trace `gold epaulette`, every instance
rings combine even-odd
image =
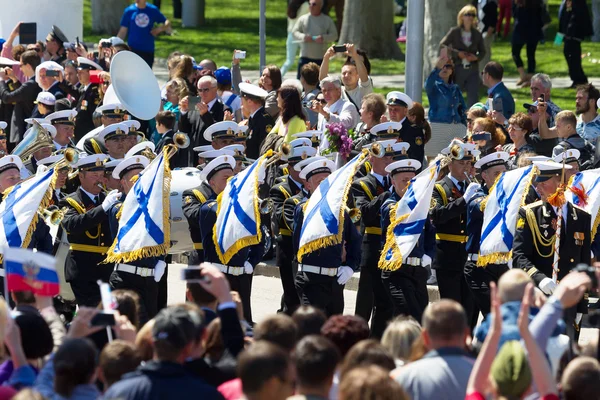
[[[524,206],[523,205],[523,209],[527,210],[532,208],[535,207],[539,206],[543,204],[543,202],[542,200],[538,200],[538,201],[528,204]]]
[[[198,190],[197,189],[193,189],[192,191],[195,196],[202,204],[206,202],[207,200],[203,194]]]
[[[82,205],[72,198],[68,197],[65,200],[80,214],[85,214],[86,210],[85,209]]]
[[[281,184],[278,188],[283,194],[286,199],[290,198],[291,196],[291,194],[286,190],[285,189]]]
[[[446,192],[444,188],[441,184],[437,183],[436,182],[435,187],[436,189],[439,193],[442,198],[443,204],[445,207],[448,203],[448,200]]]
[[[373,195],[369,189],[367,185],[364,181],[360,180],[359,183],[362,188],[365,192],[367,196],[368,196],[370,200],[373,200]]]

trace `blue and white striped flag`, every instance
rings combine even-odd
[[[19,247],[24,248],[28,247],[40,216],[38,209],[46,209],[51,200],[55,182],[56,180],[55,169],[51,168],[43,173],[30,178],[14,186],[4,193],[3,201],[0,204],[0,218],[2,223],[0,225],[0,249],[11,247]]]
[[[125,263],[148,257],[154,257],[167,254],[170,244],[170,204],[169,200],[171,177],[171,172],[167,155],[169,149],[165,148],[140,174],[134,185],[127,195],[121,207],[118,231],[114,242],[108,251],[106,262]]]
[[[317,189],[310,197],[304,211],[304,218],[300,236],[298,255],[298,260],[302,261],[303,256],[322,248],[339,244],[342,238],[346,203],[351,184],[364,159],[368,156],[367,152],[362,152],[339,169],[335,171],[320,183]]]
[[[582,208],[591,215],[592,225],[592,240],[595,238],[600,220],[597,218],[600,207],[600,169],[594,169],[576,173],[573,177],[569,186],[569,190],[565,192],[566,199],[573,204]]]
[[[258,189],[259,183],[264,180],[265,172],[265,162],[274,153],[268,152],[256,160],[248,167],[229,179],[225,189],[218,197],[217,219],[213,232],[213,241],[215,245],[217,254],[223,264],[227,264],[235,254],[246,247],[258,244],[262,239]]]
[[[422,232],[427,219],[430,207],[432,194],[441,166],[440,159],[412,179],[404,195],[390,210],[390,218],[391,222],[385,235],[386,241],[379,262],[379,269],[393,271],[399,269],[416,245]]]
[[[506,264],[512,257],[512,250],[514,237],[516,230],[519,210],[522,206],[532,181],[534,170],[534,166],[528,166],[502,173],[491,189],[487,198],[482,204],[484,208],[484,220],[481,235],[479,257],[477,261],[477,266],[485,266],[489,264]]]

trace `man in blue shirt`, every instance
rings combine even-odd
[[[515,111],[515,104],[514,99],[507,87],[506,87],[502,81],[504,71],[502,65],[496,62],[492,61],[486,64],[482,73],[482,80],[484,85],[488,87],[488,98],[493,98],[492,102],[495,100],[500,100],[502,104],[502,113],[506,119],[509,119]]]
[[[171,31],[171,24],[155,5],[147,4],[147,0],[136,0],[135,3],[126,8],[122,17],[118,37],[124,40],[128,36],[128,44],[133,52],[141,57],[152,67],[154,59],[155,37],[161,33]],[[156,23],[162,25],[154,27]]]

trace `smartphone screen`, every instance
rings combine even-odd
[[[47,70],[46,72],[46,76],[52,77],[56,77],[59,76],[59,71],[55,70]]]
[[[188,107],[190,110],[195,109],[196,105],[201,102],[201,100],[199,96],[189,96],[188,99]]]
[[[503,105],[501,97],[496,99],[493,99],[493,111],[496,111],[500,113],[503,113]]]
[[[90,322],[91,327],[92,326],[114,326],[115,324],[115,319],[114,314],[110,313],[106,313],[100,312],[93,317]]]
[[[208,279],[204,276],[201,275],[202,268],[198,267],[191,267],[193,268],[189,268],[183,269],[181,271],[181,276],[182,280],[189,281],[207,281]]]

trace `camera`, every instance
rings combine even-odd
[[[593,290],[598,289],[598,282],[596,274],[596,268],[592,266],[590,266],[586,264],[581,263],[576,266],[572,271],[579,272],[583,272],[587,274],[590,279],[592,283],[592,288]]]
[[[100,42],[100,46],[103,48],[108,48],[112,47],[112,44],[110,40],[103,40]]]

